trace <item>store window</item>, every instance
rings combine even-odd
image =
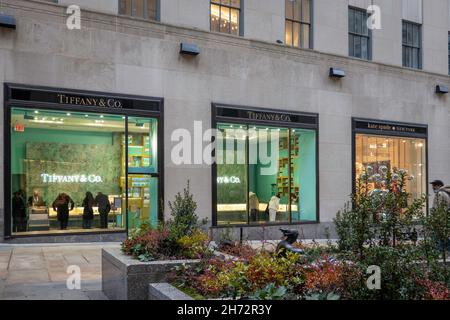
[[[386,189],[386,178],[389,171],[395,179],[402,172],[406,173],[407,180],[406,187],[406,191],[411,194],[413,198],[417,199],[427,193],[427,184],[426,139],[425,135],[415,137],[404,135],[406,136],[391,135],[383,129],[378,133],[373,134],[367,133],[356,133],[355,138],[355,183],[360,179],[362,174],[367,174],[370,192],[382,191]],[[388,131],[392,129],[396,131],[403,127],[399,125],[394,125],[378,124],[382,128],[387,125]]]
[[[156,225],[158,219],[158,143],[157,138],[158,120],[153,118],[144,118],[102,113],[61,111],[46,109],[13,107],[11,109],[11,227],[13,235],[23,235],[59,232],[89,232],[118,231],[137,227],[144,223]]]
[[[218,132],[216,142],[216,161],[215,182],[217,203],[216,210],[218,226],[230,225],[285,224],[317,221],[317,200],[316,163],[317,159],[316,136],[316,131],[311,129],[293,128],[270,125],[218,122],[217,126]]]
[[[417,69],[421,69],[421,32],[421,25],[412,22],[404,21],[402,23],[402,53],[403,67],[413,68]]]
[[[311,0],[285,0],[285,41],[286,45],[303,48],[311,48]]]
[[[210,23],[211,31],[218,32],[226,33],[236,35],[240,35],[241,4],[241,0],[211,0],[210,9]]]
[[[367,23],[369,16],[366,10],[359,9],[351,7],[349,9],[349,56],[362,59],[369,60],[371,59],[371,32],[368,28]]]
[[[157,20],[157,16],[158,0],[119,0],[119,14],[129,16],[137,17],[150,20]]]

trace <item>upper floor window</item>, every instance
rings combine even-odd
[[[406,21],[402,21],[402,42],[403,46],[402,58],[404,67],[419,69],[421,68],[421,26],[418,24]]]
[[[285,0],[285,16],[286,14],[285,23],[285,41],[286,45],[303,48],[311,48],[311,43],[310,39],[311,31],[311,0]]]
[[[136,17],[152,20],[157,20],[157,0],[119,0],[119,14]]]
[[[367,23],[369,16],[366,10],[359,9],[350,7],[349,10],[349,56],[367,60],[371,60],[371,32],[368,28]]]
[[[211,0],[210,15],[210,21],[211,31],[226,33],[230,34],[239,35],[240,33],[240,20],[241,0]]]

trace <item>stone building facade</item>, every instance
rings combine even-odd
[[[317,220],[304,223],[267,225],[236,224],[235,233],[247,239],[259,239],[264,231],[266,238],[279,238],[279,225],[300,229],[305,238],[324,238],[329,231],[333,237],[333,218],[349,199],[355,180],[355,127],[359,119],[376,132],[384,124],[392,127],[384,131],[389,137],[393,126],[420,131],[426,144],[425,163],[417,164],[426,166],[424,185],[437,178],[450,183],[450,95],[436,93],[436,85],[450,86],[448,59],[449,55],[450,5],[449,0],[419,1],[314,0],[311,12],[311,49],[295,48],[278,42],[285,42],[285,2],[280,0],[242,0],[239,36],[210,31],[210,0],[157,0],[157,22],[119,14],[119,1],[60,0],[58,4],[51,1],[3,0],[0,4],[0,13],[15,16],[16,29],[0,27],[0,82],[32,88],[52,88],[56,91],[66,89],[92,96],[94,92],[116,96],[155,97],[163,101],[164,116],[160,118],[163,129],[157,139],[165,145],[158,159],[163,162],[160,179],[165,219],[171,218],[167,202],[184,187],[188,179],[198,205],[198,216],[208,219],[214,234],[219,234],[223,226],[214,226],[217,191],[214,187],[216,175],[210,164],[175,164],[172,158],[173,147],[177,144],[171,137],[176,129],[186,129],[194,135],[194,123],[200,120],[205,130],[215,123],[212,105],[228,106],[261,112],[314,115],[317,120],[317,176]],[[8,231],[11,226],[11,207],[5,204],[10,201],[12,189],[5,190],[5,182],[11,174],[5,161],[0,162],[0,241],[18,242],[67,241],[104,241],[123,238],[125,233],[82,234],[15,236]],[[371,61],[349,57],[348,7],[367,8],[373,2],[381,7],[382,30],[372,30]],[[402,19],[421,25],[421,69],[402,67]],[[81,30],[67,29],[67,5],[78,4],[81,8]],[[5,116],[7,86],[0,90],[1,127],[11,131],[10,118]],[[201,51],[197,56],[180,54],[180,43],[195,44]],[[329,76],[330,67],[343,70],[347,76],[338,79]],[[9,151],[1,148],[1,159],[10,158]]]

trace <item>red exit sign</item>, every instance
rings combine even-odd
[[[14,130],[17,132],[24,132],[25,130],[25,126],[22,124],[15,124]]]

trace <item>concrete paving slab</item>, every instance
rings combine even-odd
[[[13,284],[34,283],[38,283],[49,282],[50,278],[47,269],[36,269],[32,270],[9,271],[6,280],[8,284]]]
[[[62,244],[22,245],[0,246],[0,299],[5,300],[107,300],[102,291],[101,258],[101,247],[118,247],[119,243],[107,243],[105,244]],[[66,285],[66,281],[69,275],[66,268],[70,265],[78,265],[81,269],[81,290],[69,290]]]

